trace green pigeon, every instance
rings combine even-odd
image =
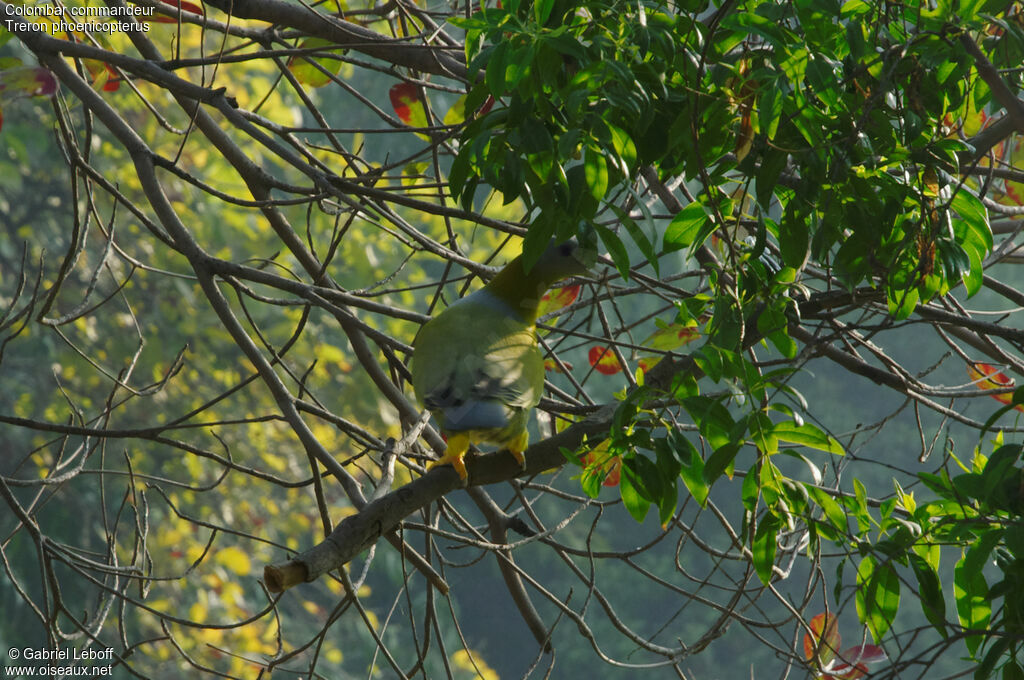
[[[527,427],[530,411],[540,402],[544,383],[544,362],[534,329],[541,296],[556,282],[570,276],[587,274],[596,259],[596,251],[587,250],[573,239],[560,243],[551,243],[527,272],[521,255],[510,262],[486,286],[459,300],[423,325],[413,341],[411,369],[412,384],[417,400],[433,414],[448,445],[444,455],[432,465],[451,464],[463,480],[468,476],[463,458],[470,444],[487,442],[509,450],[523,467],[529,438]]]

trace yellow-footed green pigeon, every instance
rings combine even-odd
[[[530,411],[540,402],[544,383],[543,357],[537,343],[535,324],[540,299],[552,284],[569,276],[586,274],[597,253],[584,248],[574,239],[549,245],[528,272],[520,256],[511,261],[482,288],[457,301],[423,325],[414,340],[411,367],[412,384],[417,399],[432,412],[447,442],[446,452],[434,465],[451,464],[463,480],[468,477],[463,457],[471,444],[486,442],[506,448],[525,466],[524,452],[529,440],[527,428]]]

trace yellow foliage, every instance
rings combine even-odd
[[[256,446],[257,450],[263,451],[260,457],[264,464],[272,471],[278,473],[282,473],[286,471],[288,466],[288,462],[286,457],[277,452],[269,451],[266,447]],[[259,424],[254,424],[254,429],[258,429]]]
[[[240,549],[234,546],[230,546],[217,552],[215,559],[217,563],[238,575],[244,576],[249,574],[251,570],[251,563],[247,554]]]
[[[484,680],[499,680],[499,676],[482,658],[478,653],[464,649],[460,649],[453,654],[451,658],[452,665],[458,670],[464,671],[470,673],[475,677]]]
[[[270,617],[268,626],[265,626],[260,638],[265,642],[275,642],[279,628],[277,617]]]
[[[237,582],[229,581],[224,583],[220,593],[220,598],[223,603],[233,605],[240,605],[244,603],[244,592],[241,586]]]
[[[173,549],[178,547],[184,542],[185,538],[180,530],[172,527],[160,532],[157,536],[158,545],[171,547]]]
[[[337,431],[334,426],[323,421],[317,421],[311,424],[311,430],[319,442],[329,451],[334,451],[338,445]]]
[[[194,564],[199,559],[203,552],[205,546],[194,544],[187,548],[185,552],[186,558],[190,564]]]
[[[365,609],[366,618],[369,624],[375,631],[379,629],[379,619],[373,611],[369,609]]]
[[[324,377],[330,373],[328,365],[332,365],[344,372],[349,372],[352,368],[351,364],[347,359],[341,349],[334,345],[327,343],[319,343],[314,349],[314,354],[319,361],[317,371],[323,371]]]
[[[340,521],[350,516],[357,514],[357,510],[351,505],[338,506],[332,510],[332,516],[336,518]]]
[[[220,589],[224,583],[223,570],[215,570],[215,571],[205,574],[202,579],[202,583],[211,590],[216,591]]]
[[[14,406],[14,412],[16,416],[25,418],[33,416],[33,405],[32,394],[27,391],[25,391],[17,397]]]
[[[204,603],[196,602],[189,608],[189,619],[194,622],[203,622],[207,620],[208,610]]]
[[[195,637],[202,643],[217,646],[221,646],[224,636],[224,629],[208,629],[200,629],[198,633]]]
[[[148,606],[159,612],[169,612],[171,609],[171,604],[169,600],[164,598],[155,599],[148,602]]]

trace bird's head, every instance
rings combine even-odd
[[[590,274],[597,260],[597,249],[589,244],[583,244],[576,238],[572,238],[558,243],[552,240],[533,266],[530,273],[550,284],[570,276]]]

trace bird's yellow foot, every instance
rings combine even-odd
[[[525,449],[527,448],[529,441],[529,436],[528,432],[524,431],[507,446],[509,451],[517,461],[522,469],[526,469]]]
[[[428,465],[428,469],[441,465],[451,464],[462,480],[467,480],[468,473],[463,459],[468,449],[470,441],[468,436],[463,434],[457,434],[449,437],[447,441],[447,447],[443,456],[437,460],[432,462]]]
[[[510,449],[509,451],[517,461],[522,469],[525,470],[526,468],[526,461],[525,456],[523,451],[518,451]]]

